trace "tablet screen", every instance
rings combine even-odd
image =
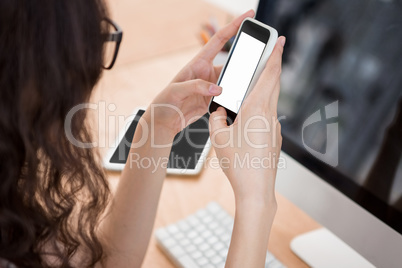
[[[121,141],[120,141],[118,146],[114,152],[109,162],[111,163],[118,164],[125,164],[127,160],[131,145],[138,122],[140,118],[143,114],[145,111],[140,109],[137,113],[134,118]]]
[[[207,113],[195,122],[186,127],[185,129],[176,135],[173,142],[172,149],[169,156],[168,168],[177,169],[195,169],[209,137],[209,114]],[[139,120],[145,110],[139,110],[113,154],[109,162],[115,164],[125,164],[127,160],[131,145],[132,140]]]
[[[209,137],[209,114],[207,113],[195,122],[186,127],[184,130],[177,134],[174,140],[171,152],[169,158],[168,168],[181,169],[195,169]]]

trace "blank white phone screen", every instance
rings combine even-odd
[[[241,32],[234,50],[219,85],[221,86],[223,90],[220,96],[214,97],[214,102],[215,102],[237,114],[241,103],[246,93],[256,69],[263,52],[266,44],[251,36],[246,33]]]

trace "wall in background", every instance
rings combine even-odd
[[[234,15],[239,15],[245,12],[250,9],[252,9],[256,10],[258,5],[259,0],[204,0],[210,3],[218,6],[228,12]]]

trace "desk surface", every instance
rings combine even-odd
[[[172,0],[168,1],[158,0],[110,0],[111,17],[123,28],[124,34],[123,41],[116,66],[110,71],[105,72],[93,94],[91,102],[99,104],[99,111],[93,116],[99,121],[95,126],[94,133],[99,133],[98,138],[102,139],[100,151],[104,155],[107,149],[114,144],[116,135],[120,129],[124,127],[124,119],[129,116],[135,107],[148,105],[156,94],[163,89],[180,69],[198,52],[201,46],[198,34],[202,24],[208,21],[213,15],[221,25],[232,17],[221,10],[201,0]],[[161,227],[179,220],[201,208],[211,201],[216,201],[233,215],[234,211],[234,198],[231,186],[221,170],[206,167],[199,176],[191,177],[168,176],[165,181],[156,218],[155,228]],[[289,245],[292,238],[299,234],[315,229],[319,227],[317,223],[279,194],[277,194],[278,208],[272,230],[268,248],[279,260],[289,267],[307,267],[298,257],[291,252]],[[152,237],[143,267],[174,267],[157,247],[153,236]],[[113,187],[117,182],[120,174],[109,172],[108,176]],[[214,157],[213,149],[208,157]]]

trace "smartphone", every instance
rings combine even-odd
[[[179,133],[178,133],[174,139],[167,166],[167,173],[177,175],[196,175],[201,172],[211,146],[209,136],[209,114],[207,113],[195,122],[188,126]],[[103,160],[103,164],[104,168],[114,171],[119,171],[123,170],[128,158],[129,153],[136,128],[141,117],[146,109],[138,108],[131,113],[134,117],[126,130],[120,131],[114,147],[110,148]]]
[[[272,52],[278,38],[278,34],[275,29],[260,22],[254,19],[246,18],[242,23],[232,46],[227,60],[222,70],[219,78],[217,84],[223,88],[222,94],[212,98],[209,107],[209,114],[215,111],[220,107],[226,108],[227,116],[227,120],[228,124],[233,123],[240,108],[242,102],[252,89],[256,83],[269,57]]]

